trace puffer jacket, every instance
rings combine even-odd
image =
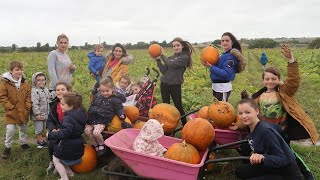
[[[36,120],[35,116],[40,115],[44,117],[44,119],[47,119],[49,114],[50,109],[49,107],[49,103],[52,98],[47,88],[41,88],[36,86],[36,77],[39,75],[44,76],[46,80],[47,78],[45,74],[41,72],[36,72],[38,73],[34,73],[32,77],[32,87],[33,85],[31,92],[32,110],[31,117],[34,120]]]
[[[19,90],[15,85],[15,83],[11,76],[10,72],[8,72],[3,74],[1,81],[0,88],[0,102],[3,106],[5,111],[5,123],[8,124],[17,124],[26,123],[28,122],[31,108],[31,90],[29,81],[27,81],[23,76],[21,79],[21,84]]]
[[[87,54],[89,55],[87,55],[90,60],[89,59],[89,63],[88,67],[91,73],[93,73],[95,76],[98,71],[100,75],[101,75],[106,64],[106,60],[104,55],[100,56],[96,56],[94,53],[94,51],[92,51]]]
[[[84,153],[84,140],[82,136],[87,119],[87,115],[85,110],[82,108],[78,108],[80,109],[75,109],[65,112],[64,118],[63,119],[59,130],[57,131],[50,131],[48,135],[48,140],[56,140],[60,141],[59,143],[54,145],[54,154],[57,158],[65,160],[76,160],[80,158],[81,158]]]

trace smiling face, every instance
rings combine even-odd
[[[175,53],[177,54],[182,52],[183,47],[181,43],[178,41],[174,41],[173,40],[172,45],[174,52]]]
[[[141,89],[142,88],[138,85],[133,85],[135,86],[132,86],[131,90],[132,88],[132,94],[138,94]]]
[[[111,96],[113,92],[113,89],[102,85],[100,85],[99,89],[100,93],[103,97],[107,98]]]
[[[60,102],[61,107],[62,111],[62,112],[66,112],[72,110],[73,108],[73,106],[70,106],[66,104],[64,98],[62,98]]]
[[[268,72],[264,72],[264,75],[263,82],[265,86],[266,88],[267,86],[268,91],[272,91],[273,90],[280,84],[280,80],[278,76],[277,76],[272,73]]]
[[[68,92],[68,90],[66,86],[62,84],[60,84],[56,86],[56,88],[55,92],[57,97],[61,100],[64,94]]]
[[[222,36],[221,39],[221,46],[224,50],[225,51],[226,51],[232,48],[233,43],[230,37],[226,35],[224,36]]]
[[[37,75],[39,76],[36,76],[35,82],[36,80],[36,86],[42,88],[44,88],[46,84],[46,81],[45,76],[41,75]]]
[[[123,78],[121,78],[119,82],[119,85],[121,89],[126,89],[129,84],[127,80]]]
[[[23,69],[19,67],[14,67],[10,72],[12,76],[13,79],[16,80],[20,80],[18,79],[22,78],[23,74]]]
[[[97,56],[102,56],[103,52],[103,48],[101,48],[96,50],[95,49],[94,54]]]
[[[115,47],[114,52],[113,50],[113,54],[116,60],[120,60],[122,58],[123,54],[122,48],[120,47]]]
[[[248,127],[255,125],[258,121],[259,110],[252,107],[249,102],[247,103],[238,104],[238,114],[240,118],[244,125],[250,126]]]

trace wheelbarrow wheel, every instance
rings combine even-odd
[[[107,173],[108,175],[108,180],[132,180],[136,178],[133,178],[127,177],[124,175],[131,175],[136,176],[136,175],[121,159],[117,157],[115,157],[115,158],[111,160],[109,164],[107,166],[103,167],[103,170],[105,170],[109,172],[116,173],[121,173],[118,175],[112,175]],[[123,176],[120,175],[123,174]]]

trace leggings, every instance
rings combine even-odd
[[[224,93],[220,92],[217,92],[213,90],[213,96],[219,100],[220,101],[226,101],[227,102],[229,97],[231,93],[231,91],[227,92],[222,92]]]
[[[164,103],[170,104],[170,95],[172,99],[176,108],[178,109],[181,115],[181,116],[185,114],[185,113],[182,106],[182,94],[181,85],[169,85],[165,83],[161,82],[160,87],[161,91],[162,101]],[[182,119],[181,117],[182,124],[185,125],[186,123],[186,117],[183,117]]]
[[[87,124],[85,127],[84,131],[86,135],[87,135],[89,139],[91,144],[95,146],[99,145],[103,145],[104,144],[104,140],[102,134],[101,134],[104,129],[105,129],[105,125],[104,124],[100,124],[92,125]]]

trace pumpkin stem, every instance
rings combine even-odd
[[[186,140],[183,140],[182,145],[182,147],[186,147],[187,145],[185,141]]]
[[[220,101],[215,97],[212,98],[212,103],[218,103]]]

